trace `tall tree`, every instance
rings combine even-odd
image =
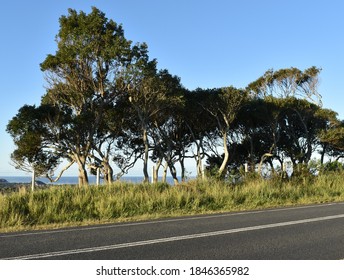
[[[209,111],[210,96],[217,93],[217,89],[204,89],[198,88],[193,91],[185,91],[185,105],[183,114],[184,118],[185,125],[188,131],[187,132],[190,136],[190,140],[193,147],[192,152],[192,156],[195,160],[196,163],[197,177],[202,177],[203,173],[203,160],[207,155],[207,146],[211,146],[212,139],[217,138],[216,130],[217,124],[216,120],[213,115]]]
[[[277,145],[280,137],[279,124],[280,115],[281,111],[279,101],[280,99],[270,96],[263,99],[258,99],[254,98],[247,101],[239,112],[236,125],[238,128],[241,140],[238,147],[236,147],[247,151],[245,152],[247,156],[245,160],[248,165],[250,170],[254,172],[256,164],[259,164],[258,169],[261,170],[263,162],[267,162],[271,163],[273,158],[277,157],[278,147]]]
[[[228,143],[230,129],[236,118],[239,111],[244,103],[246,96],[246,92],[243,90],[237,89],[231,86],[231,87],[222,88],[217,90],[209,95],[209,102],[205,109],[213,116],[217,123],[217,128],[221,138],[222,138],[224,156],[220,167],[218,171],[218,176],[223,176],[229,159],[229,148],[228,150],[229,141]]]
[[[125,76],[123,82],[126,84],[128,99],[131,105],[132,111],[129,117],[139,124],[141,132],[142,140],[144,146],[143,159],[143,168],[144,182],[148,182],[149,178],[148,169],[149,151],[152,146],[154,141],[149,138],[153,136],[149,132],[152,126],[156,125],[161,121],[158,119],[165,119],[166,112],[173,109],[174,106],[181,101],[181,86],[179,78],[170,74],[167,70],[157,70],[155,60],[150,61],[148,56],[144,59],[137,60],[129,76]]]
[[[66,138],[61,139],[61,134],[59,143],[65,143],[59,148],[64,148],[70,158],[78,164],[79,174],[79,185],[88,184],[86,165],[92,150],[97,145],[94,141],[96,134],[107,137],[108,133],[100,133],[99,129],[102,125],[106,111],[114,105],[121,91],[118,87],[118,78],[121,72],[126,71],[131,54],[131,42],[125,38],[122,26],[106,18],[104,13],[93,7],[90,14],[69,9],[68,15],[60,18],[60,29],[56,37],[57,47],[56,53],[47,56],[40,69],[45,72],[48,83],[48,90],[42,101],[46,104],[52,104],[61,110],[69,112],[69,124],[64,124]]]

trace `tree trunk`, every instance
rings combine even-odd
[[[152,183],[155,184],[158,182],[156,168],[154,165],[152,168]]]
[[[96,170],[96,186],[99,186],[100,184],[100,170],[99,166]]]
[[[167,174],[168,164],[167,162],[166,162],[164,167],[162,179],[162,182],[166,183]]]
[[[143,128],[143,133],[144,151],[144,157],[143,162],[144,160],[143,166],[144,182],[147,183],[149,182],[148,167],[148,159],[149,147],[148,142],[147,129],[145,128]]]
[[[34,168],[33,168],[32,173],[32,177],[31,188],[32,193],[33,192],[35,187],[36,173]]]
[[[104,180],[107,185],[108,185],[112,184],[113,180],[113,171],[112,167],[107,163],[109,162],[103,162],[104,168]]]
[[[198,178],[202,178],[202,166],[203,162],[202,164],[201,151],[200,153],[201,148],[200,145],[202,144],[197,144],[197,161],[196,159],[197,165],[197,176]]]
[[[194,140],[195,141],[193,141],[196,146],[197,150],[197,155],[194,155],[194,158],[196,162],[197,177],[199,178],[203,178],[203,166],[201,153],[201,149],[203,149],[203,137],[200,137],[199,142],[197,141],[195,136],[190,126],[188,125],[187,125],[190,131],[191,135]]]
[[[310,140],[308,138],[307,141],[307,151],[305,157],[305,161],[304,161],[307,165],[308,163],[311,159],[312,153],[312,145]]]
[[[218,173],[219,176],[222,176],[227,165],[227,163],[229,159],[229,153],[227,145],[227,131],[223,132],[223,142],[224,154],[224,158],[219,170]]]
[[[186,181],[185,168],[184,162],[184,158],[182,158],[178,161],[180,162],[181,170],[181,178],[182,182],[185,182]]]
[[[321,157],[320,161],[322,167],[324,163],[325,154],[326,156],[327,147],[328,145],[327,144],[323,144],[323,145],[322,149],[323,148],[321,152]]]
[[[79,175],[78,177],[79,187],[88,185],[88,178],[87,173],[85,169],[86,168],[80,168],[79,166]]]
[[[163,160],[159,159],[156,164],[155,168],[154,169],[153,179],[153,183],[157,183],[158,181],[159,171],[162,161]]]
[[[177,179],[177,174],[175,166],[174,167],[173,163],[170,162],[168,165],[169,165],[169,167],[171,174],[173,178],[174,184],[175,185],[179,184],[178,177]]]
[[[198,178],[202,178],[202,163],[203,165],[202,160],[201,158],[198,158],[197,163],[197,176]]]
[[[77,163],[78,165],[78,169],[79,173],[78,178],[79,187],[83,186],[88,185],[88,177],[86,169],[86,159],[83,157],[78,157]]]

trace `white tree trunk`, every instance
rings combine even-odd
[[[32,174],[31,189],[33,193],[35,186],[36,175],[35,170],[36,169],[33,169]]]
[[[98,166],[97,170],[96,181],[96,185],[99,186],[100,184],[100,169]]]
[[[227,132],[224,132],[223,135],[223,142],[224,154],[224,158],[220,168],[219,168],[218,173],[221,177],[227,165],[227,163],[229,159],[229,153],[227,145]]]

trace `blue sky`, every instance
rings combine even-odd
[[[24,104],[38,104],[45,91],[44,87],[45,81],[39,65],[49,53],[54,53],[56,49],[55,38],[59,28],[58,20],[60,16],[67,13],[68,8],[90,12],[91,6],[95,6],[104,12],[107,17],[123,24],[126,37],[134,42],[147,42],[151,58],[157,58],[159,68],[166,68],[173,74],[178,75],[186,88],[193,89],[197,87],[208,88],[226,86],[244,87],[259,77],[269,68],[277,69],[289,67],[296,67],[302,70],[313,65],[322,68],[319,91],[322,95],[324,107],[332,109],[339,113],[340,118],[344,118],[342,83],[344,79],[344,32],[344,1],[338,0],[317,1],[293,0],[288,1],[252,0],[163,0],[121,0],[77,1],[53,0],[49,1],[37,0],[12,0],[2,2],[0,22],[1,41],[0,46],[0,92],[1,96],[0,139],[0,176],[26,175],[14,169],[10,164],[10,155],[14,148],[12,140],[5,130],[8,122]],[[141,175],[139,166],[134,172]],[[75,171],[71,170],[68,175],[76,175]]]

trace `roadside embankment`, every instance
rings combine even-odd
[[[91,224],[127,221],[209,213],[246,210],[340,201],[344,201],[343,173],[334,173],[311,177],[301,177],[289,180],[275,179],[266,180],[257,178],[244,180],[238,184],[210,179],[204,181],[192,180],[173,187],[165,183],[151,184],[136,184],[125,182],[119,182],[109,186],[87,186],[83,187],[69,186],[53,186],[32,192],[25,188],[19,188],[18,192],[4,193],[0,194],[0,231],[9,231],[82,225]]]

